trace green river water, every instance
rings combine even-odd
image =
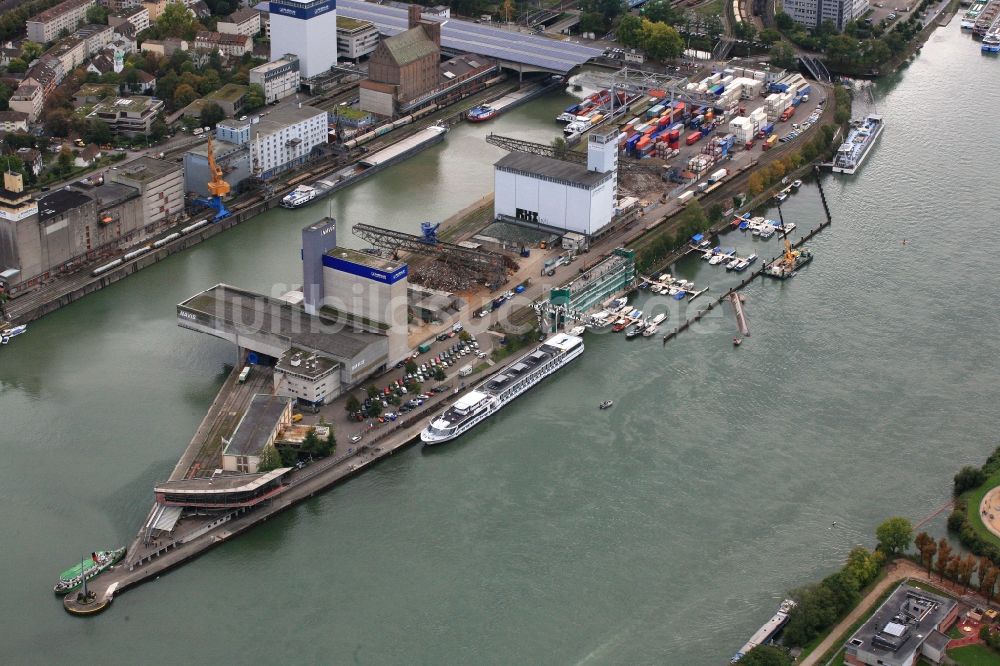
[[[733,350],[735,324],[724,310],[671,342],[590,335],[583,358],[469,435],[429,452],[416,446],[152,583],[123,594],[107,614],[85,621],[67,616],[50,590],[57,574],[89,551],[129,542],[148,510],[153,482],[166,478],[216,392],[235,353],[229,345],[176,327],[174,304],[217,281],[270,292],[298,279],[299,228],[324,213],[324,203],[294,212],[273,211],[41,320],[0,352],[0,532],[3,544],[0,662],[12,664],[91,662],[97,663],[560,664],[722,664],[772,612],[788,590],[832,572],[855,543],[872,545],[874,527],[890,514],[919,519],[949,499],[951,474],[963,463],[979,463],[997,443],[996,370],[1000,297],[990,258],[1000,213],[994,157],[1000,150],[998,69],[954,23],[934,34],[915,64],[878,89],[878,110],[888,121],[879,145],[857,177],[823,177],[835,224],[810,243],[818,258],[789,283],[757,282],[746,291],[752,338]],[[490,130],[546,142],[557,131],[552,119],[569,98],[555,94],[481,126],[459,126],[439,145],[335,197],[330,205],[348,244],[358,244],[344,229],[357,220],[414,231],[421,220],[441,220],[492,189],[492,161],[504,154],[481,141]],[[786,219],[811,228],[822,219],[815,185],[807,185],[782,208]],[[693,258],[673,270],[718,293],[734,278]],[[778,244],[729,236],[723,243],[774,255]],[[609,412],[596,409],[608,397],[617,403]]]

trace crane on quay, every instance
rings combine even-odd
[[[209,135],[207,145],[207,159],[210,178],[206,186],[210,197],[195,199],[195,203],[211,208],[216,212],[212,221],[218,221],[231,215],[231,211],[225,206],[222,198],[230,192],[230,184],[224,180],[222,170],[215,161],[211,137]]]

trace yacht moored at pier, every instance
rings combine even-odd
[[[85,579],[89,581],[115,564],[123,557],[126,551],[125,546],[115,550],[94,552],[86,559],[63,572],[53,589],[56,594],[65,595],[83,585]]]
[[[832,172],[854,174],[868,156],[884,127],[882,116],[873,114],[861,121],[855,121],[844,142],[838,150],[832,165]]]
[[[582,354],[585,349],[582,338],[562,333],[550,337],[533,350],[474,388],[464,393],[442,413],[432,418],[430,424],[419,434],[424,445],[439,444],[456,438],[504,407],[510,402]]]

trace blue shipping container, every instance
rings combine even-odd
[[[791,104],[794,108],[800,105],[801,101],[801,97],[797,96],[792,100]]]
[[[710,125],[706,125],[700,129],[702,136],[706,136],[707,135],[712,131],[713,127]]]

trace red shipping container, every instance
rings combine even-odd
[[[669,148],[672,150],[679,150],[679,141],[677,140],[671,140],[669,143]]]
[[[700,140],[702,136],[701,132],[694,132],[689,134],[685,143],[690,146],[696,143]]]
[[[636,147],[637,150],[642,150],[651,143],[648,136],[645,136],[637,142]]]
[[[662,127],[668,125],[671,121],[671,117],[668,115],[659,118],[657,122],[658,127]]]

